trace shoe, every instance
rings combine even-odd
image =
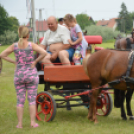
[[[40,126],[36,123],[33,127],[32,125],[31,128],[35,128]]]
[[[16,128],[22,128],[24,127],[19,127],[19,125],[17,125]]]

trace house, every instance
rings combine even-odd
[[[36,20],[36,36],[39,38],[43,37],[45,32],[49,29],[48,28],[46,20],[40,21]],[[30,30],[30,34],[32,34],[32,28],[30,28],[30,23],[29,21],[27,25],[26,25]]]
[[[117,18],[113,18],[109,20],[105,20],[103,19],[98,21],[96,25],[99,26],[106,26],[113,29],[114,31],[116,29],[117,25],[116,19],[119,19]]]

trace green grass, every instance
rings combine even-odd
[[[110,43],[97,44],[96,46],[106,48],[104,49],[110,48],[108,49],[113,48],[114,48],[114,42]]]
[[[84,107],[83,106],[79,107],[73,107],[71,111],[67,111],[64,107],[64,109],[57,109],[56,117],[55,118],[52,122],[47,123],[49,122],[38,121],[40,127],[34,129],[30,128],[30,120],[28,108],[28,104],[27,99],[24,108],[23,125],[23,129],[18,129],[14,127],[17,125],[16,106],[16,93],[14,87],[13,81],[14,75],[14,65],[5,61],[3,61],[3,68],[2,73],[0,76],[0,134],[83,134],[114,134],[120,133],[123,134],[129,134],[133,133],[133,131],[134,121],[125,121],[121,120],[120,113],[120,109],[114,108],[114,106],[110,115],[106,117],[101,116],[97,116],[99,121],[100,122],[96,125],[88,120],[87,119],[88,110]],[[105,43],[103,44],[97,46],[99,46],[107,48],[108,47],[113,47],[113,43]],[[39,85],[38,89],[38,93],[39,92],[43,91],[44,85]],[[7,46],[0,46],[0,52],[6,48]],[[10,57],[14,59],[14,54],[11,54]],[[134,106],[132,105],[132,109],[134,112]],[[133,105],[134,101],[134,97],[132,100]]]

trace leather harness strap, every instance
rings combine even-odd
[[[126,49],[131,49],[131,42],[130,38],[126,38],[127,46],[126,44]]]
[[[126,77],[129,77],[130,76],[130,72],[133,64],[134,58],[134,51],[132,51],[129,61],[127,70],[126,75]]]
[[[126,78],[129,78],[132,67],[134,59],[134,51],[132,51],[132,53],[130,57],[127,70],[126,75],[125,79]],[[130,89],[130,84],[129,86],[130,82],[128,80],[128,82],[125,80],[126,81],[127,89]]]

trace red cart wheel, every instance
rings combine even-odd
[[[112,110],[113,104],[112,98],[110,94],[106,93],[101,93],[98,97],[97,101],[96,112],[97,115],[106,116],[108,116]]]
[[[47,122],[52,121],[54,118],[56,114],[56,104],[54,99],[52,95],[48,92],[44,91],[45,92],[39,92],[41,93],[37,94],[36,101],[36,116],[37,120],[43,121],[41,120],[43,120]]]

